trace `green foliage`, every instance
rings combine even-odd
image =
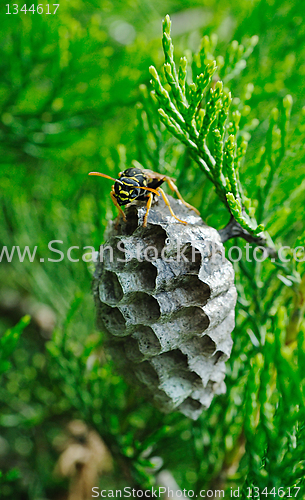
[[[16,348],[18,342],[21,335],[23,331],[30,321],[30,316],[28,315],[22,318],[16,326],[11,329],[7,330],[0,338],[0,375],[7,371],[11,368],[11,364],[8,358],[9,358]]]
[[[223,81],[218,81],[210,87],[213,76],[217,69],[216,60],[208,59],[212,43],[208,37],[204,38],[199,52],[195,57],[192,65],[194,82],[189,83],[187,77],[187,62],[185,57],[181,59],[178,71],[174,61],[174,50],[170,34],[171,21],[167,15],[163,23],[163,46],[165,61],[163,68],[167,83],[170,87],[170,93],[165,89],[155,68],[151,65],[150,70],[155,95],[158,101],[160,118],[168,130],[178,139],[188,147],[194,159],[214,184],[219,198],[224,202],[235,219],[245,229],[255,236],[264,230],[264,226],[257,224],[253,215],[251,220],[241,203],[243,199],[242,192],[239,185],[239,176],[238,169],[247,149],[247,142],[243,139],[242,135],[238,136],[241,113],[237,111],[232,112],[232,121],[227,123],[230,107],[232,100],[231,93],[224,90]],[[257,41],[257,37],[253,37],[247,50],[236,42],[232,43],[226,57],[222,62],[221,72],[228,81],[239,74],[246,64],[246,58],[251,52]],[[283,124],[280,156],[283,157],[285,150],[285,138],[288,126],[290,96],[285,99],[285,120]],[[203,97],[208,87],[205,108],[202,104]]]
[[[305,451],[304,446],[304,400],[304,379],[300,371],[304,357],[304,336],[300,334],[298,348],[294,352],[281,345],[282,332],[285,327],[285,310],[280,308],[274,322],[273,329],[273,335],[267,332],[265,344],[265,356],[257,355],[253,360],[249,377],[246,404],[245,432],[249,461],[249,472],[244,487],[244,498],[247,498],[247,488],[256,487],[263,489],[281,488],[285,490],[293,485],[300,487],[299,498],[303,497],[305,492],[303,455]],[[280,429],[285,429],[284,434]],[[285,473],[289,470],[290,474]]]
[[[55,16],[1,16],[0,130],[1,138],[0,248],[37,246],[37,257],[19,262],[16,254],[10,263],[3,257],[0,267],[0,329],[9,331],[2,338],[0,404],[1,494],[4,499],[27,500],[56,499],[67,493],[68,482],[55,477],[53,471],[59,456],[55,444],[68,422],[79,417],[100,434],[114,456],[115,471],[100,478],[100,488],[123,489],[126,485],[144,489],[155,483],[160,466],[171,471],[181,490],[224,489],[229,499],[230,490],[239,487],[245,499],[248,487],[288,488],[301,487],[297,498],[304,498],[304,332],[304,263],[290,262],[281,267],[267,260],[261,263],[253,259],[254,246],[248,251],[238,241],[244,257],[235,266],[238,295],[233,353],[227,364],[227,393],[216,398],[209,409],[194,423],[178,414],[162,415],[119,376],[104,351],[104,338],[94,327],[95,312],[90,288],[92,264],[82,261],[85,246],[99,247],[108,220],[113,216],[107,180],[88,178],[88,171],[97,170],[113,176],[132,163],[176,177],[182,196],[199,208],[206,223],[221,230],[231,215],[254,236],[265,226],[276,245],[304,246],[304,195],[305,123],[303,83],[305,59],[303,25],[298,2],[289,0],[246,2],[210,1],[204,8],[200,0],[158,2],[146,0],[139,10],[130,2],[63,2]],[[161,20],[169,11],[172,17],[175,54],[167,20],[164,24],[163,55],[159,46]],[[66,254],[62,262],[47,261],[59,257],[47,247],[51,240],[63,241],[52,245]],[[159,69],[165,56],[163,72],[152,71],[154,94],[149,93],[149,65]],[[24,314],[31,314],[32,320],[21,335]],[[69,246],[79,246],[70,253],[76,263],[66,258]],[[236,241],[225,243],[228,252]]]
[[[11,483],[19,479],[20,475],[19,470],[17,469],[11,469],[10,471],[5,474],[3,474],[0,470],[0,486],[3,488],[7,483]]]

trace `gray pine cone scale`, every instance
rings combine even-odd
[[[206,225],[199,216],[187,208],[178,200],[169,197],[174,213],[189,224],[182,224],[172,217],[162,199],[158,200],[149,211],[147,228],[143,227],[143,220],[146,210],[144,203],[134,202],[126,208],[127,223],[121,221],[116,229],[113,221],[109,224],[105,244],[101,246],[99,259],[94,275],[93,288],[97,311],[98,325],[108,336],[108,349],[115,361],[132,383],[142,385],[156,406],[163,412],[179,411],[191,418],[196,419],[204,409],[209,407],[214,395],[224,393],[225,362],[230,356],[232,345],[231,333],[234,327],[234,311],[236,300],[236,290],[234,284],[234,271],[231,263],[224,256],[224,249],[218,231]]]

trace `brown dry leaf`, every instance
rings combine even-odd
[[[69,435],[65,441],[61,441],[60,446],[62,452],[55,467],[54,473],[62,477],[66,477],[70,478],[69,494],[68,500],[89,500],[92,496],[92,488],[97,486],[99,476],[112,470],[112,459],[109,451],[97,432],[89,429],[83,421],[76,420],[69,423],[67,428]]]

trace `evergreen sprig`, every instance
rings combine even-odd
[[[193,158],[214,185],[218,196],[225,205],[240,229],[240,237],[252,235],[253,241],[260,235],[259,244],[271,239],[262,234],[264,226],[256,221],[251,201],[244,194],[239,178],[239,169],[246,152],[248,143],[239,132],[240,111],[233,111],[229,120],[230,107],[232,102],[231,93],[224,88],[222,81],[212,82],[217,69],[217,63],[212,54],[216,42],[215,37],[204,37],[199,52],[194,55],[192,66],[193,82],[189,83],[187,76],[187,62],[185,57],[181,57],[178,69],[174,60],[174,49],[170,34],[171,20],[167,14],[163,22],[163,48],[165,60],[163,67],[166,82],[163,83],[155,67],[150,67],[151,80],[153,91],[158,103],[160,120],[171,133],[188,148]],[[258,41],[258,37],[252,37],[246,46],[240,45],[235,41],[230,45],[225,59],[220,59],[220,69],[225,81],[229,81],[245,67],[247,58]],[[285,143],[291,106],[291,97],[287,96],[284,101],[284,110],[281,131],[281,145],[276,162],[276,167],[285,154]],[[271,164],[271,151],[266,153]],[[268,186],[272,180],[272,174],[269,175]],[[271,133],[275,122],[271,120]],[[206,104],[202,105],[205,93]],[[169,90],[165,88],[167,83]]]
[[[270,199],[271,188],[273,187],[275,176],[284,158],[287,146],[287,134],[289,126],[290,116],[293,102],[291,95],[287,95],[283,98],[281,116],[277,108],[272,109],[268,130],[266,136],[266,142],[265,146],[262,150],[262,154],[259,162],[262,166],[260,177],[260,189],[258,192],[258,201],[259,201],[257,213],[258,220],[262,220],[264,213],[268,207]]]
[[[10,363],[9,358],[15,350],[20,337],[23,331],[29,324],[31,319],[29,315],[25,315],[12,329],[8,329],[2,336],[0,339],[0,375],[9,370],[11,366],[11,361]]]

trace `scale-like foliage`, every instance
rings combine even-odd
[[[0,375],[7,371],[11,368],[11,363],[9,359],[12,354],[15,350],[19,339],[23,331],[30,322],[30,318],[28,315],[23,317],[17,325],[11,329],[7,330],[0,338]]]
[[[255,218],[250,219],[242,204],[242,194],[239,184],[238,168],[247,148],[247,141],[238,141],[239,122],[241,115],[239,111],[232,112],[232,121],[228,122],[229,111],[232,99],[231,93],[224,90],[222,81],[215,82],[211,85],[213,76],[218,68],[215,60],[206,63],[206,49],[210,39],[205,38],[200,51],[195,58],[197,72],[193,73],[194,82],[189,83],[187,77],[187,60],[183,57],[177,70],[174,60],[174,50],[170,34],[171,19],[167,15],[163,24],[163,46],[165,61],[163,68],[166,81],[170,88],[169,92],[165,89],[155,67],[151,66],[150,70],[154,92],[159,104],[160,119],[171,133],[190,149],[192,156],[215,186],[218,195],[226,204],[238,223],[251,234],[257,235],[263,231],[264,227],[257,224]],[[235,57],[228,57],[223,67],[227,67],[232,63],[235,70],[231,68],[231,76],[235,75],[237,68],[241,70],[245,63],[245,59],[241,59],[243,54],[240,50],[238,62],[232,62]],[[208,146],[207,136],[212,136],[212,147]],[[203,104],[203,98],[206,92],[206,105]],[[232,49],[236,54],[235,44]],[[251,46],[256,44],[256,38]],[[282,142],[286,141],[283,136]]]

